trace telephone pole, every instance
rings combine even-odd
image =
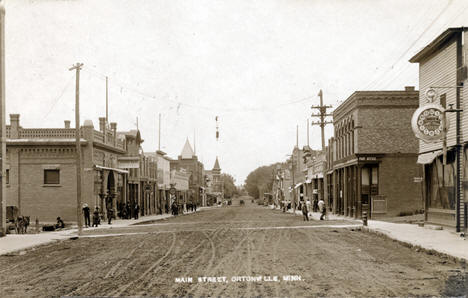
[[[333,116],[332,115],[331,113],[327,113],[327,109],[333,107],[330,105],[323,105],[323,94],[321,89],[318,95],[320,98],[320,105],[318,106],[311,106],[312,109],[318,109],[319,113],[320,114],[313,114],[310,116],[315,117],[319,117],[321,121],[315,121],[310,124],[313,125],[319,125],[321,128],[321,132],[322,150],[325,151],[325,135],[324,131],[325,125],[333,123],[333,121],[329,121],[325,120],[325,117],[329,116]]]
[[[332,105],[323,105],[323,94],[321,89],[318,94],[320,98],[320,105],[310,107],[313,109],[318,109],[319,113],[310,115],[313,117],[319,117],[321,121],[315,121],[310,125],[319,125],[321,129],[321,134],[322,150],[323,154],[326,154],[325,138],[325,134],[324,129],[327,124],[331,124],[334,122],[330,120],[328,122],[325,118],[332,115],[331,113],[327,113],[327,109],[332,108]],[[322,186],[323,194],[323,199],[326,204],[325,208],[330,205],[328,197],[328,184],[326,164],[326,158],[323,164],[323,188]]]
[[[5,195],[6,183],[5,177],[6,171],[5,167],[6,153],[6,137],[5,114],[5,48],[4,44],[5,38],[5,10],[3,2],[0,2],[0,155],[1,153],[0,160],[0,237],[6,236],[6,199]]]
[[[81,210],[82,200],[81,196],[82,184],[82,176],[81,153],[81,145],[80,138],[81,140],[80,127],[79,100],[79,78],[81,67],[84,65],[81,63],[77,63],[69,69],[70,71],[75,70],[76,72],[76,89],[75,112],[75,126],[76,132],[75,130],[76,142],[76,163],[77,185],[77,215],[78,231],[78,235],[82,234],[83,225],[82,221]]]

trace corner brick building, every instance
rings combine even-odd
[[[22,215],[31,216],[31,220],[38,219],[42,222],[54,222],[59,215],[64,221],[73,222],[77,220],[76,183],[76,154],[75,129],[70,127],[70,121],[65,121],[64,128],[21,128],[18,114],[11,114],[10,125],[6,127],[7,147],[6,173],[7,187],[6,194],[8,206],[17,207]],[[91,120],[86,120],[81,128],[81,141],[83,177],[82,183],[82,203],[86,203],[92,208],[99,206],[104,218],[109,206],[118,212],[124,203],[139,204],[141,214],[149,214],[154,212],[157,186],[156,181],[157,170],[156,163],[140,154],[140,145],[142,141],[139,131],[118,133],[116,122],[108,125],[105,118],[99,118],[99,130],[95,130]]]
[[[416,163],[417,159],[418,143],[411,129],[411,118],[418,105],[418,98],[419,92],[412,87],[406,87],[404,91],[356,91],[333,112],[334,127],[335,131],[333,142],[334,148],[328,152],[333,154],[333,174],[328,176],[333,179],[328,188],[333,192],[327,200],[332,203],[334,213],[360,218],[363,210],[367,210],[370,217],[374,218],[382,216],[395,216],[402,212],[412,212],[422,209],[421,186],[414,182],[414,177],[420,176],[419,167]]]

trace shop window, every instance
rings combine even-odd
[[[60,184],[60,170],[58,169],[45,169],[44,172],[44,184]]]
[[[362,184],[361,193],[363,194],[367,194],[367,196],[370,192],[370,181],[369,168],[365,167],[363,167],[361,171],[361,186]]]
[[[441,158],[436,158],[432,164],[427,166],[428,172],[428,202],[429,208],[433,208],[455,210],[456,189],[455,184],[456,179],[455,176],[455,160],[449,155],[454,155],[454,152],[449,152],[447,158],[447,165],[443,165]]]
[[[368,201],[371,196],[378,195],[378,180],[379,182],[378,173],[378,166],[366,166],[361,169],[361,185],[362,203],[364,204],[368,204]]]
[[[378,167],[372,167],[370,168],[371,172],[371,195],[377,195],[378,193]]]

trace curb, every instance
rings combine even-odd
[[[423,252],[427,254],[428,255],[435,255],[437,256],[446,258],[460,264],[465,264],[468,260],[464,258],[460,257],[454,256],[448,253],[439,251],[435,249],[431,249],[422,247],[422,246],[405,241],[394,238],[390,236],[383,232],[369,228],[368,226],[362,226],[361,231],[375,234],[379,236],[381,236],[399,243],[400,244],[411,249],[413,249],[417,252]]]
[[[43,246],[56,242],[68,240],[77,240],[81,238],[83,238],[82,237],[76,234],[71,234],[70,232],[70,235],[64,236],[61,238],[53,238],[38,244],[34,244],[30,246],[15,249],[5,253],[0,253],[0,256],[17,256],[26,254],[28,251],[32,251]],[[174,218],[176,216],[171,215],[171,216],[163,218],[148,220],[149,221],[156,221],[165,220],[170,218]],[[208,209],[203,208],[196,212],[185,214],[181,214],[184,215],[189,215],[194,214]],[[129,223],[128,227],[137,225],[143,222],[144,221],[136,223],[130,224]],[[108,227],[110,228],[106,228],[106,229],[110,229],[113,227]]]

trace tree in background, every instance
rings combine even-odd
[[[263,193],[270,192],[272,188],[276,166],[281,163],[277,163],[267,166],[262,166],[256,169],[250,173],[247,177],[245,181],[245,188],[249,195],[255,198],[259,198],[263,197]]]
[[[235,184],[235,179],[229,174],[224,173],[221,175],[224,186],[224,198],[231,198],[234,196],[239,194],[239,191]]]

